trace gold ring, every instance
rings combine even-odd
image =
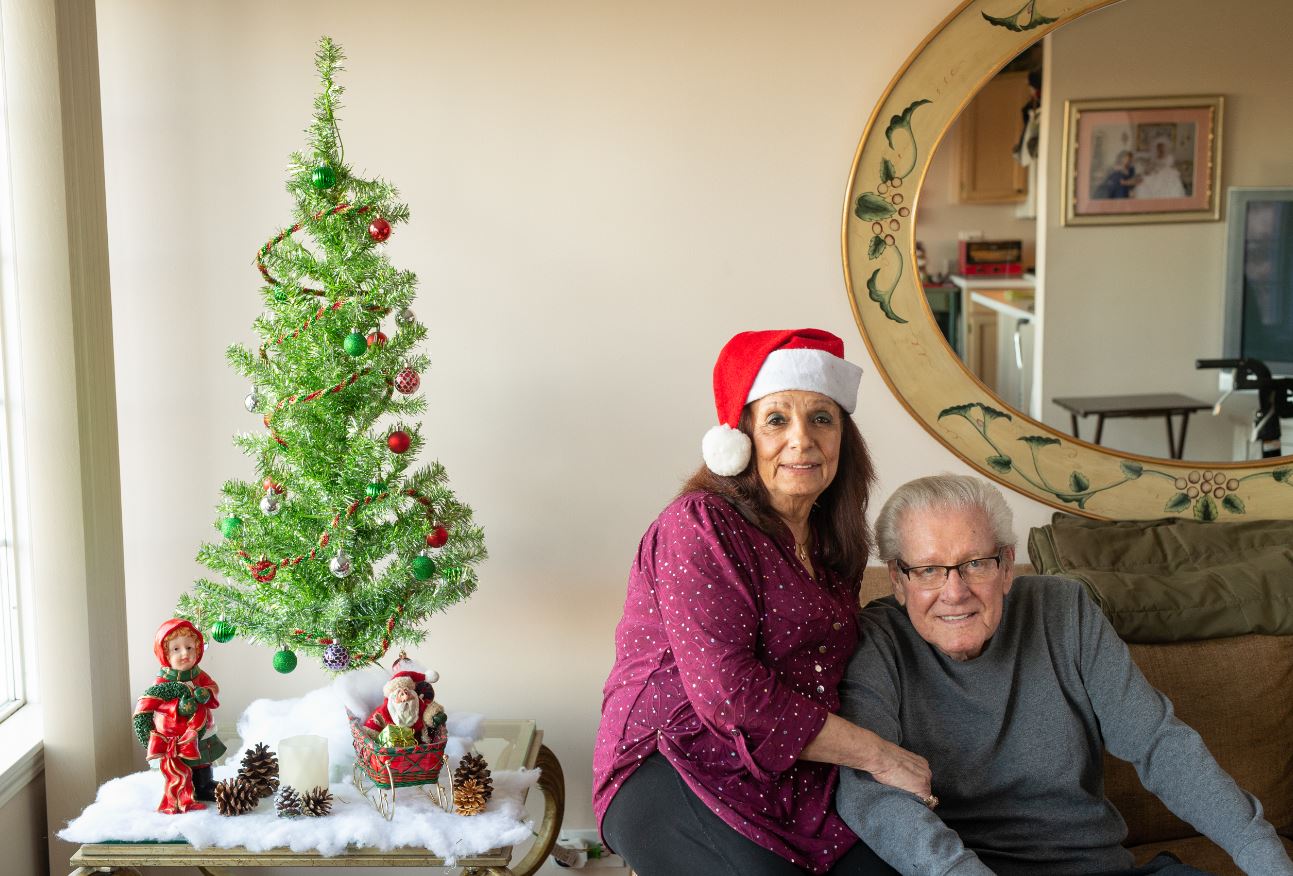
[[[930,795],[920,798],[922,803],[931,810],[933,810],[939,805],[939,798],[931,793]]]

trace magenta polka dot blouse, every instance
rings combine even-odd
[[[645,758],[658,749],[705,804],[740,834],[813,873],[826,872],[857,840],[833,809],[837,767],[797,758],[840,704],[836,689],[856,645],[857,582],[845,585],[814,556],[820,580],[814,580],[796,558],[790,533],[770,536],[748,522],[728,502],[712,494],[690,493],[672,502],[645,533],[630,573],[623,616],[616,630],[616,659],[604,689],[602,717],[594,754],[593,806],[599,825],[617,789]]]

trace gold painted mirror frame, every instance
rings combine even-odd
[[[920,189],[935,147],[979,88],[1019,52],[1053,29],[1117,0],[967,0],[924,40],[895,77],[867,123],[851,169],[843,226],[844,267],[853,311],[865,341],[887,384],[912,415],[946,447],[990,478],[1052,507],[1095,518],[1138,519],[1178,516],[1204,520],[1293,517],[1293,457],[1230,463],[1193,463],[1132,455],[1081,441],[1011,409],[970,373],[947,343],[931,316],[915,266],[914,228]]]

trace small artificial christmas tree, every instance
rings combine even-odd
[[[486,557],[481,530],[473,525],[470,509],[456,499],[438,462],[412,471],[411,461],[424,444],[420,426],[409,420],[426,411],[425,398],[416,394],[430,359],[416,349],[428,332],[409,308],[415,293],[415,275],[394,268],[381,245],[409,214],[389,182],[360,179],[345,162],[335,115],[343,89],[334,81],[344,55],[326,36],[315,58],[323,87],[315,102],[307,150],[292,154],[287,188],[295,201],[295,223],[268,242],[257,254],[266,312],[254,322],[262,341],[257,350],[231,345],[226,358],[253,384],[244,406],[263,420],[264,431],[237,435],[236,443],[257,462],[257,481],[227,481],[215,525],[223,537],[202,546],[197,557],[225,581],[202,579],[180,599],[179,612],[223,642],[237,634],[275,648],[274,668],[290,672],[299,651],[311,654],[336,673],[378,661],[392,644],[422,641],[421,621],[471,594],[477,584],[472,565]],[[311,247],[298,240],[298,231],[310,237]]]

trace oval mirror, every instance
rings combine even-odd
[[[845,272],[855,319],[888,384],[915,418],[949,449],[994,480],[1060,509],[1105,518],[1293,516],[1293,423],[1278,437],[1281,418],[1293,418],[1293,330],[1293,155],[1284,145],[1293,135],[1293,122],[1282,107],[1293,76],[1280,41],[1293,22],[1293,8],[1282,0],[1251,0],[1224,11],[1204,0],[968,0],[927,38],[896,77],[870,119],[854,159],[843,226]],[[1260,356],[1276,375],[1267,381],[1260,363],[1216,368],[1216,361]]]

